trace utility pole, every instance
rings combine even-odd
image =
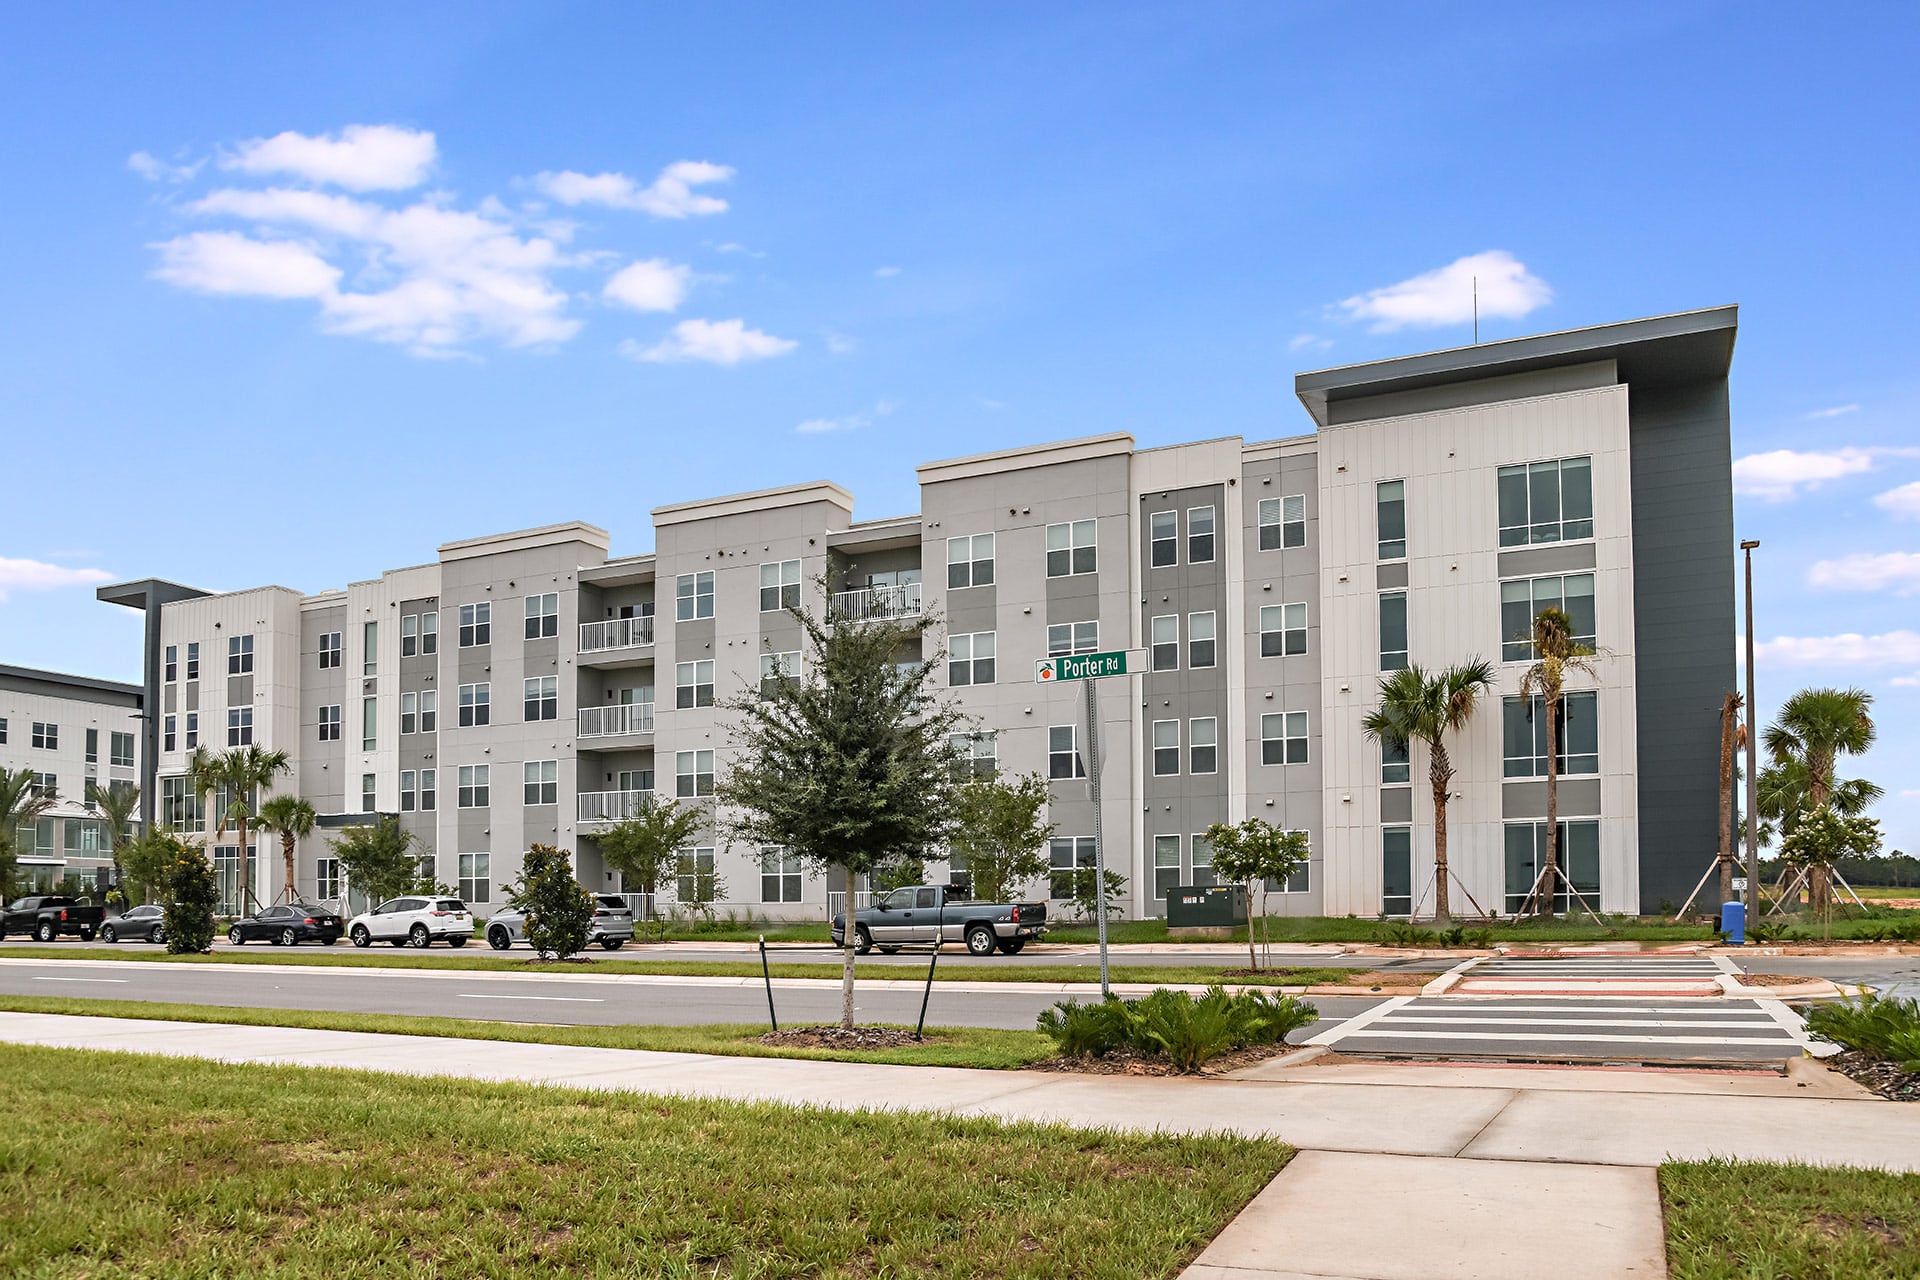
[[[1082,680],[1087,727],[1090,797],[1094,812],[1095,891],[1101,991],[1103,1000],[1109,996],[1109,955],[1108,950],[1104,846],[1102,827],[1105,814],[1101,802],[1101,772],[1095,679]]]
[[[1760,544],[1758,540],[1744,540],[1739,544],[1744,554],[1744,576],[1747,733],[1746,752],[1747,774],[1746,822],[1747,866],[1746,912],[1749,929],[1758,918],[1760,901],[1756,798],[1757,794],[1757,738],[1755,688],[1755,658],[1752,553]]]

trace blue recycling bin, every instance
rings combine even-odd
[[[1720,914],[1720,929],[1727,937],[1728,943],[1732,945],[1744,945],[1745,907],[1744,903],[1737,901],[1723,903]]]

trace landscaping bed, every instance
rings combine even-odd
[[[1252,990],[1230,994],[1217,985],[1198,998],[1182,990],[1162,988],[1140,998],[1058,1002],[1039,1016],[1037,1026],[1059,1049],[1059,1059],[1050,1069],[1092,1071],[1104,1074],[1147,1074],[1144,1064],[1160,1062],[1166,1069],[1151,1074],[1193,1074],[1231,1054],[1256,1047],[1285,1053],[1287,1035],[1318,1020],[1316,1007],[1293,997]],[[1142,1071],[1129,1070],[1128,1062],[1143,1063]],[[1118,1063],[1113,1071],[1099,1064]]]
[[[1823,1060],[1826,1066],[1841,1072],[1874,1093],[1896,1102],[1920,1102],[1920,1071],[1907,1071],[1902,1065],[1868,1053],[1850,1050]]]
[[[1053,1057],[1029,1065],[1026,1069],[1038,1071],[1116,1076],[1166,1077],[1182,1075],[1208,1077],[1223,1076],[1299,1050],[1300,1045],[1279,1042],[1270,1044],[1250,1045],[1224,1052],[1189,1070],[1179,1069],[1163,1055],[1142,1053],[1129,1047],[1120,1047],[1102,1056],[1083,1055]]]
[[[1886,997],[1870,993],[1842,1003],[1818,1005],[1804,1015],[1810,1033],[1848,1050],[1825,1061],[1876,1093],[1896,1101],[1920,1101],[1920,1001]]]
[[[865,1051],[903,1048],[921,1044],[921,1038],[915,1032],[901,1028],[883,1027],[866,1027],[813,1026],[768,1032],[755,1038],[757,1043],[775,1046]]]

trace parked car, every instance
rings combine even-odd
[[[228,941],[237,946],[251,940],[266,939],[275,945],[292,946],[304,941],[315,941],[328,945],[336,943],[344,933],[340,917],[327,909],[309,904],[296,902],[269,906],[252,915],[234,921],[228,931]]]
[[[86,942],[93,939],[104,917],[104,908],[98,905],[82,904],[70,897],[43,895],[18,898],[0,914],[0,938],[10,934],[28,935],[43,943],[51,943],[61,936],[76,935]]]
[[[465,903],[456,898],[431,896],[404,896],[381,904],[353,918],[346,933],[354,946],[364,948],[376,941],[385,941],[396,947],[408,945],[424,949],[436,940],[443,940],[453,947],[463,947],[472,935],[473,919]]]
[[[165,941],[164,908],[157,904],[142,904],[102,924],[100,935],[107,943],[116,943],[124,939],[161,943]]]
[[[616,951],[635,936],[635,920],[631,909],[623,898],[617,895],[593,895],[595,910],[588,936],[588,944],[597,943],[608,951]],[[506,950],[524,939],[525,914],[518,909],[509,907],[493,915],[487,925],[486,936],[490,946],[497,950]]]
[[[996,947],[1006,954],[1017,954],[1027,942],[1044,935],[1048,910],[1044,902],[991,904],[971,902],[956,890],[945,886],[914,886],[892,890],[872,906],[854,912],[855,948],[862,955],[877,946],[883,951],[895,950],[902,944],[962,942],[973,956],[990,956]],[[834,944],[844,945],[844,916],[836,915],[831,923]]]

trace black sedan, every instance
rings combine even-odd
[[[157,904],[146,904],[132,908],[120,916],[108,920],[103,924],[100,935],[105,942],[114,943],[123,940],[136,940],[158,943],[165,941],[164,908]]]
[[[276,945],[291,946],[303,941],[315,941],[331,945],[343,936],[343,923],[338,915],[324,908],[302,903],[271,905],[251,916],[234,921],[228,932],[228,941],[237,946],[250,940],[265,939]]]

